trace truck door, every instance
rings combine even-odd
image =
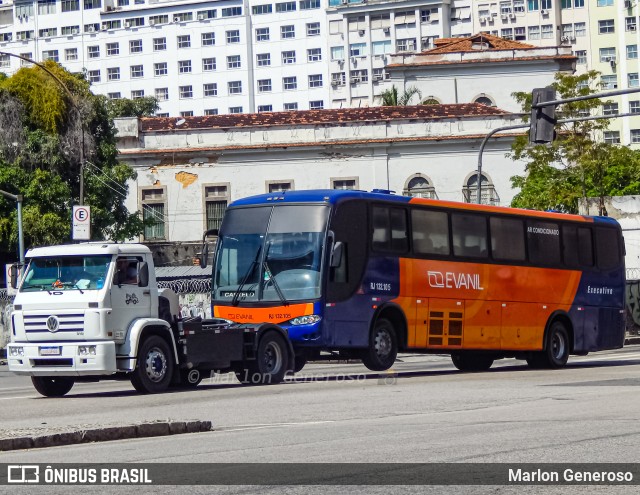
[[[112,316],[113,318],[114,328],[126,330],[129,324],[134,318],[156,316],[150,314],[151,308],[151,293],[149,287],[141,287],[139,284],[139,273],[140,265],[144,260],[143,256],[122,255],[118,257],[116,263],[116,268],[112,282],[111,297],[113,312]]]

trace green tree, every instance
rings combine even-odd
[[[521,191],[513,198],[512,206],[517,207],[544,210],[550,209],[577,214],[580,198],[600,197],[600,214],[606,214],[604,207],[604,197],[614,195],[640,193],[640,153],[620,146],[603,143],[597,139],[602,132],[608,128],[609,122],[606,118],[558,125],[556,129],[557,139],[549,145],[530,146],[527,136],[517,137],[512,147],[511,158],[526,161],[526,175],[511,177],[512,185]],[[559,99],[590,95],[599,91],[599,73],[594,70],[580,75],[556,74],[553,86]],[[570,119],[597,113],[603,103],[599,98],[563,104],[556,109],[556,116],[560,119]],[[513,93],[513,97],[522,105],[523,112],[529,115],[531,108],[531,93]]]
[[[127,117],[136,117],[153,116],[159,108],[158,100],[154,97],[149,96],[140,98],[132,99],[123,98],[108,100],[107,105],[109,116],[110,118]]]
[[[127,182],[137,177],[131,168],[118,162],[114,126],[110,117],[106,98],[91,94],[88,83],[82,75],[71,74],[52,61],[47,61],[44,65],[55,77],[36,65],[23,68],[10,77],[0,78],[0,189],[24,196],[23,223],[26,247],[70,242],[72,205],[79,203],[80,169],[84,164],[85,176],[84,187],[85,203],[92,207],[92,240],[126,240],[141,232],[143,225],[138,213],[129,213],[124,204],[127,193]],[[17,240],[17,223],[15,202],[4,199],[0,203],[0,251],[16,252]]]
[[[382,92],[379,96],[382,106],[408,106],[415,95],[420,100],[422,97],[420,90],[415,87],[411,87],[407,88],[401,93],[398,92],[398,88],[394,85],[392,87]]]

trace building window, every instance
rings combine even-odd
[[[364,69],[360,70],[354,70],[350,72],[350,83],[353,84],[364,83],[368,82],[368,69]]]
[[[396,50],[399,52],[416,52],[416,38],[410,38],[408,39],[400,39],[396,40]]]
[[[106,46],[106,50],[107,56],[114,56],[119,54],[119,43],[115,42],[116,43],[107,43]]]
[[[107,93],[107,98],[111,100],[114,100],[121,99],[121,93],[119,92],[109,92],[111,93]]]
[[[368,54],[367,50],[367,46],[366,43],[355,43],[349,45],[349,49],[350,57],[362,56],[366,56]]]
[[[552,7],[552,0],[541,0],[541,9],[549,11]]]
[[[601,75],[601,85],[602,89],[617,89],[617,75],[613,74],[614,75]]]
[[[630,132],[630,141],[635,144],[640,143],[640,129],[632,129]]]
[[[204,115],[207,116],[219,115],[218,114],[218,109],[205,109],[204,111]]]
[[[80,10],[79,4],[79,0],[62,0],[61,3],[61,11],[64,12],[69,12],[76,11]]]
[[[476,103],[488,106],[495,106],[495,104],[493,100],[489,97],[485,95],[483,95],[478,97],[473,101]]]
[[[130,67],[130,77],[133,78],[140,78],[144,76],[143,65],[134,65]]]
[[[280,31],[281,29],[281,39],[286,39],[295,38],[295,29],[294,25],[287,25],[285,26],[281,26]]]
[[[128,22],[128,26],[135,27],[139,27],[144,26],[144,17],[139,17],[135,18],[132,18],[128,19],[127,24]]]
[[[155,96],[158,101],[164,101],[168,100],[169,97],[168,88],[156,88],[155,91]]]
[[[65,49],[65,60],[68,61],[74,61],[78,60],[78,49],[76,48],[67,48],[69,49]]]
[[[231,7],[229,8],[223,8],[222,11],[222,17],[241,16],[242,14],[242,7]]]
[[[163,76],[168,74],[167,63],[168,62],[162,62],[160,63],[155,63],[154,66],[154,75],[157,76]]]
[[[109,21],[103,21],[102,24],[102,29],[104,30],[108,30],[119,29],[122,27],[121,22],[121,20],[113,20]]]
[[[640,100],[633,100],[629,102],[629,112],[632,113],[636,114],[640,114]]]
[[[607,34],[614,33],[615,31],[615,26],[613,18],[608,20],[602,20],[598,21],[598,24],[599,34]]]
[[[334,86],[344,86],[346,82],[346,73],[344,72],[338,72],[336,73],[332,73],[331,76],[331,85]]]
[[[190,60],[184,60],[178,62],[179,73],[181,74],[190,73],[192,72],[192,65]]]
[[[266,181],[266,191],[269,193],[281,193],[287,191],[293,190],[293,180],[286,181]]]
[[[575,52],[575,54],[577,58],[577,64],[586,64],[587,62],[587,54],[586,50],[579,50]]]
[[[402,194],[406,196],[425,198],[438,199],[435,189],[428,178],[420,174],[416,174],[405,183],[405,187]]]
[[[586,0],[574,0],[574,8],[584,8],[584,1]]]
[[[90,83],[99,83],[101,79],[100,70],[91,70],[89,71],[88,72],[88,78]]]
[[[513,28],[503,28],[502,30],[501,28],[500,36],[505,39],[512,40],[513,38]]]
[[[226,39],[228,44],[239,43],[240,41],[240,31],[238,30],[231,30],[226,32]]]
[[[331,189],[348,190],[354,190],[358,188],[358,178],[354,177],[355,178],[332,178],[330,181]]]
[[[628,73],[628,87],[631,88],[638,87],[640,86],[639,81],[639,77],[638,73]]]
[[[269,53],[264,53],[266,54],[257,54],[256,57],[257,66],[260,67],[271,66],[270,55]]]
[[[149,25],[153,26],[154,25],[167,24],[169,21],[169,16],[167,15],[155,15],[149,17]]]
[[[285,64],[295,64],[296,60],[296,58],[295,51],[283,51],[282,54],[282,63]]]
[[[331,60],[334,61],[343,61],[345,57],[345,51],[343,46],[336,46],[330,48],[331,56]]]
[[[603,105],[603,115],[609,116],[618,114],[618,103],[609,103]]]
[[[270,37],[270,32],[268,27],[266,28],[256,28],[255,32],[256,38],[256,42],[260,42],[269,41]]]
[[[311,101],[309,102],[309,106],[310,110],[320,110],[324,108],[324,104],[323,100],[314,100],[316,101]]]
[[[241,68],[241,59],[240,55],[236,55],[232,56],[227,56],[227,68],[230,69],[236,69]]]
[[[240,81],[232,81],[228,82],[228,93],[231,94],[241,94],[242,92],[242,82]]]
[[[319,22],[315,22],[313,23],[307,23],[306,26],[306,30],[307,36],[319,36],[320,34],[320,24]]]
[[[543,25],[541,28],[542,35],[542,39],[550,39],[553,37],[554,31],[554,26],[552,25]]]
[[[203,95],[206,97],[212,97],[217,96],[217,83],[205,83],[207,84],[203,84]]]
[[[136,40],[131,40],[129,43],[130,48],[130,52],[131,54],[136,53],[140,53],[143,51],[142,46],[142,41],[143,40],[140,39]]]
[[[600,48],[599,52],[600,58],[600,62],[608,62],[615,61],[616,59],[616,49],[613,47],[609,47],[605,48]]]
[[[481,174],[481,185],[480,189],[481,193],[481,204],[499,204],[499,197],[491,180],[485,175],[485,174]],[[477,173],[472,173],[467,179],[463,188],[463,201],[467,203],[477,203]]]
[[[191,85],[187,85],[183,86],[179,86],[179,95],[180,99],[188,99],[193,97],[193,90]]]
[[[144,90],[132,90],[131,93],[131,99],[140,99],[144,97]]]
[[[283,86],[284,90],[293,90],[297,89],[297,80],[296,76],[293,76],[289,77],[283,77]]]
[[[272,112],[273,110],[272,105],[268,104],[270,105],[259,105],[258,108],[258,113],[268,112]]]
[[[213,184],[209,185],[205,185],[204,190],[206,210],[206,230],[219,229],[228,203],[230,199],[230,193],[229,195],[230,185],[228,184]]]
[[[586,23],[582,22],[578,23],[574,23],[575,32],[575,36],[578,37],[582,37],[586,36]]]
[[[265,92],[271,92],[272,88],[271,79],[265,79],[261,80],[258,80],[258,92],[262,93]]]
[[[110,81],[120,80],[120,68],[115,67],[117,68],[108,68],[107,71],[107,80]]]
[[[321,5],[320,0],[300,0],[299,3],[300,10],[319,9],[321,8]]]
[[[528,36],[529,40],[539,40],[540,38],[540,26],[529,26],[528,29]]]
[[[217,13],[216,9],[207,9],[209,10],[205,10],[197,11],[197,19],[200,20],[204,20],[213,19],[217,17]]]
[[[190,35],[181,35],[177,37],[177,46],[179,49],[186,48],[190,48],[191,44],[190,39]]]
[[[283,12],[290,12],[295,11],[297,10],[297,6],[295,1],[290,1],[288,2],[284,2],[276,3],[276,12],[280,13]]]
[[[382,68],[377,68],[372,70],[372,79],[375,83],[376,82],[389,79],[389,73],[384,70],[386,69]]]
[[[57,28],[48,28],[44,29],[40,29],[39,32],[39,37],[42,38],[52,37],[57,36]]]
[[[192,111],[181,111],[180,114],[181,117],[192,117],[194,116],[194,112]]]
[[[208,32],[206,33],[202,33],[201,36],[201,42],[202,46],[211,46],[215,45],[215,33],[213,32]]]
[[[527,5],[528,11],[538,11],[539,9],[539,1],[537,0],[527,0]]]
[[[515,13],[524,13],[525,11],[525,4],[524,0],[513,0],[513,8]]]
[[[605,131],[603,136],[604,138],[604,142],[608,144],[619,144],[620,142],[620,135],[619,131]]]
[[[307,52],[307,58],[308,62],[317,62],[322,60],[321,52],[321,48],[314,48],[312,49],[308,49]]]
[[[243,107],[241,106],[236,106],[232,107],[229,107],[229,113],[232,114],[239,114],[243,113]]]
[[[256,5],[252,7],[252,11],[253,15],[259,15],[268,14],[273,12],[273,8],[272,4],[264,4],[260,5]]]
[[[310,75],[308,76],[309,86],[311,88],[315,88],[322,87],[323,85],[322,78],[322,74],[313,74],[315,75]]]
[[[166,188],[155,188],[153,189],[143,189],[141,192],[141,203],[143,214],[143,220],[145,225],[144,230],[144,236],[145,240],[154,240],[165,239],[165,222],[166,218],[165,214]]]
[[[638,57],[638,51],[637,44],[632,44],[634,45],[626,45],[626,53],[627,59],[637,59]]]
[[[38,9],[38,15],[56,14],[56,4],[55,0],[39,0],[37,5]]]
[[[205,58],[202,60],[203,66],[203,71],[215,71],[216,69],[216,58]]]
[[[167,38],[164,37],[160,38],[154,38],[153,41],[153,50],[156,51],[161,51],[166,50],[167,45],[166,44],[166,39]]]
[[[297,111],[298,109],[298,103],[296,102],[292,102],[294,103],[284,103],[283,108],[284,111]]]
[[[597,0],[597,6],[600,7],[609,6],[613,6],[614,4],[614,0]]]

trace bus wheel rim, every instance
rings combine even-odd
[[[276,373],[279,371],[282,364],[282,355],[280,347],[273,342],[271,342],[265,347],[264,357],[265,371],[268,373]]]
[[[385,331],[379,331],[376,335],[374,344],[377,355],[382,357],[386,356],[390,353],[391,347],[391,339],[389,334]]]
[[[564,356],[565,352],[565,341],[562,335],[557,333],[553,336],[552,343],[552,353],[555,359],[560,359]]]

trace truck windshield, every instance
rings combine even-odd
[[[21,292],[48,290],[97,290],[103,287],[109,265],[112,259],[111,255],[96,255],[92,256],[68,256],[32,258],[29,262],[21,288]]]
[[[233,303],[256,301],[286,303],[295,301],[320,298],[322,250],[329,208],[323,205],[276,206],[232,209],[226,213],[220,233],[213,283],[213,296],[215,300]]]

